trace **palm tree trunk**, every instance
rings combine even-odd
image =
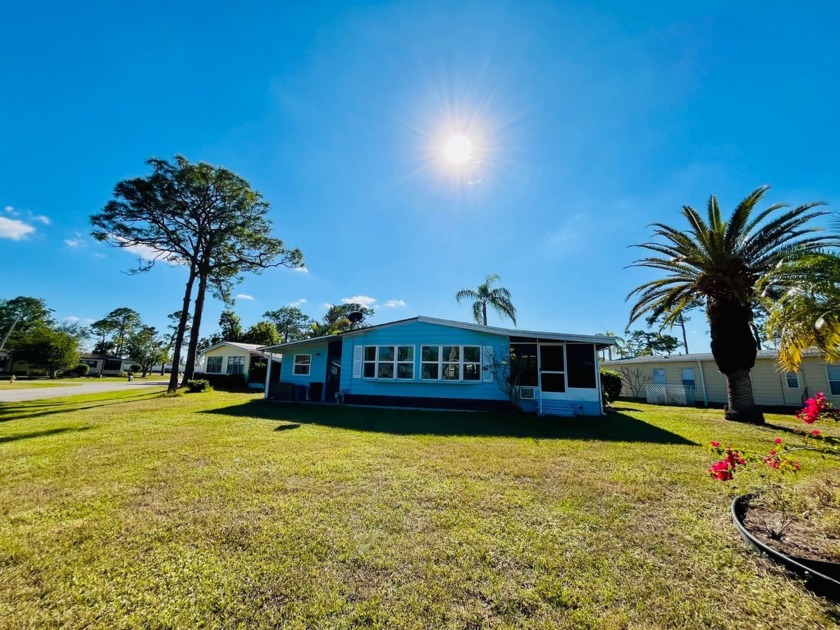
[[[710,323],[711,349],[719,371],[725,375],[727,383],[727,406],[725,412],[725,419],[762,425],[764,421],[763,414],[755,404],[749,373],[754,365],[757,352],[755,340],[750,325],[752,318],[752,311],[749,305],[741,304],[736,300],[719,297],[710,297],[707,303],[707,315]]]
[[[755,405],[751,382],[749,376],[749,370],[739,370],[726,375],[727,388],[727,406],[725,412],[725,419],[761,425],[765,423],[763,414],[759,408]]]
[[[487,327],[487,305],[485,301],[482,305],[483,317],[483,325]]]

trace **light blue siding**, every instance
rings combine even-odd
[[[327,343],[318,342],[311,344],[302,344],[284,352],[281,367],[281,381],[291,383],[308,386],[313,382],[325,383],[327,366]],[[304,354],[311,354],[311,366],[309,375],[297,375],[293,374],[294,366],[294,356]]]
[[[444,398],[479,400],[507,400],[506,396],[494,380],[485,383],[483,370],[481,381],[435,381],[421,380],[421,345],[437,345],[478,346],[482,347],[491,346],[496,357],[506,357],[508,353],[508,337],[416,321],[409,321],[390,326],[375,328],[357,335],[348,335],[343,338],[341,382],[341,391],[355,395]],[[353,378],[354,351],[356,347],[373,346],[414,346],[414,380]]]

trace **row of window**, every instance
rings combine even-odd
[[[420,369],[419,376],[421,380],[464,381],[477,382],[481,380],[481,361],[482,355],[480,346],[425,345],[420,347]],[[415,346],[395,346],[366,346],[360,349],[362,353],[360,370],[362,378],[377,379],[415,380]],[[312,358],[310,354],[294,355],[293,374],[300,376],[310,376]]]
[[[420,347],[420,380],[467,381],[481,381],[481,350],[480,346],[426,345]],[[363,352],[362,376],[366,378],[411,380],[415,379],[415,346],[365,346]]]
[[[241,356],[229,356],[227,364],[227,374],[244,374],[245,361],[245,357]],[[211,356],[206,358],[206,373],[222,373],[222,356]]]
[[[832,394],[840,394],[840,367],[834,366],[827,366],[829,384]],[[696,387],[694,368],[682,368],[681,371],[682,384],[686,386]],[[788,388],[792,389],[796,389],[800,387],[798,373],[794,372],[787,372],[785,375],[785,381]],[[653,368],[652,381],[655,384],[666,384],[665,368]]]

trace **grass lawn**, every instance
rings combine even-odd
[[[628,404],[608,418],[560,419],[469,413],[423,412],[263,403],[258,394],[211,393],[164,398],[155,393],[130,391],[0,405],[0,617],[5,628],[331,627],[456,628],[472,627],[611,628],[691,627],[812,628],[836,626],[840,611],[746,549],[728,520],[729,499],[755,483],[745,476],[738,487],[713,481],[704,474],[712,459],[705,446],[712,439],[763,449],[774,438],[800,426],[792,417],[768,416],[776,428],[756,428],[722,421],[722,412]],[[822,467],[806,454],[798,484]]]

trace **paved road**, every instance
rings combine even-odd
[[[114,382],[98,382],[86,383],[81,385],[50,387],[38,387],[23,389],[0,391],[0,403],[27,401],[31,400],[55,398],[76,395],[133,389],[145,389],[153,387],[164,387],[168,385],[168,380],[154,380]]]

